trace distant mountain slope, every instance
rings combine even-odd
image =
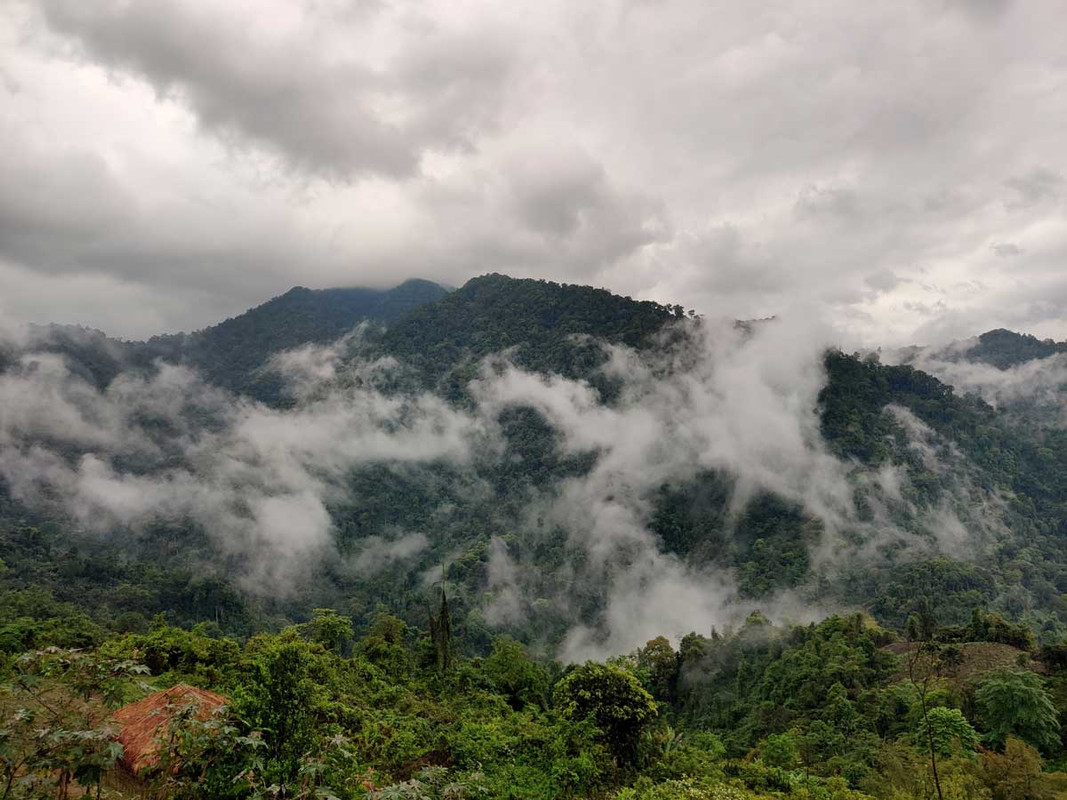
[[[414,622],[424,613],[427,581],[447,563],[452,608],[473,650],[484,646],[497,628],[485,621],[486,608],[506,617],[513,633],[554,646],[576,620],[596,625],[612,601],[587,537],[619,543],[612,563],[639,586],[696,569],[729,571],[745,603],[790,590],[813,602],[867,608],[893,624],[903,623],[918,596],[937,597],[941,622],[960,623],[982,605],[1024,622],[1050,641],[1067,629],[1067,561],[1062,554],[1067,527],[1067,427],[1016,425],[1006,408],[951,385],[953,374],[1016,380],[1063,346],[1004,331],[991,331],[947,357],[916,347],[904,365],[793,344],[791,329],[751,324],[737,329],[685,318],[681,307],[634,300],[597,289],[491,274],[453,291],[419,280],[389,290],[296,288],[232,319],[198,332],[127,343],[84,329],[53,326],[38,329],[1,359],[52,351],[66,356],[77,381],[56,382],[61,365],[34,383],[31,363],[9,366],[13,401],[36,407],[58,385],[58,432],[49,440],[11,413],[10,475],[71,475],[64,487],[112,502],[193,485],[206,497],[233,490],[227,513],[243,524],[282,491],[272,484],[294,472],[315,490],[322,471],[324,534],[336,551],[293,597],[251,599],[235,587],[250,552],[226,550],[232,529],[168,510],[115,527],[98,545],[79,535],[62,511],[40,504],[25,508],[0,488],[0,547],[20,592],[46,586],[57,602],[80,602],[104,625],[119,626],[121,616],[169,611],[186,625],[213,618],[236,630],[283,618],[304,618],[316,605],[373,609],[381,601]],[[233,416],[258,422],[214,441],[247,470],[198,472],[215,452],[194,446],[204,427],[196,402],[200,387],[148,417],[132,395],[142,375],[123,391],[97,392],[125,369],[148,370],[157,358],[194,367],[209,381],[271,403],[282,399],[280,378],[260,369],[278,351],[337,339],[363,320],[379,322],[310,398],[272,409],[234,402]],[[100,436],[65,443],[72,419],[118,432],[113,454]],[[629,346],[629,368],[605,377],[606,343]],[[283,535],[308,515],[302,504],[290,516],[261,512]],[[520,370],[485,370],[485,358],[503,353]],[[924,358],[958,370],[934,374],[917,368]],[[150,442],[183,459],[156,462]],[[177,465],[189,474],[140,483]],[[235,474],[254,489],[226,487]],[[57,451],[49,461],[38,458],[38,447]]]
[[[897,357],[901,362],[919,366],[937,361],[950,362],[965,362],[990,365],[1002,371],[1036,360],[1044,359],[1060,353],[1067,353],[1067,341],[1057,342],[1051,339],[1040,339],[1031,335],[999,328],[987,331],[972,339],[957,341],[945,347],[913,346],[904,348],[897,352]]]
[[[259,372],[273,354],[310,344],[323,344],[335,341],[363,321],[387,323],[447,295],[449,291],[434,282],[415,279],[388,290],[361,288],[339,288],[314,290],[299,286],[235,317],[196,332],[160,335],[143,342],[129,342],[111,338],[102,332],[78,326],[52,324],[31,326],[22,345],[0,343],[0,371],[16,359],[20,350],[65,355],[70,370],[101,389],[125,369],[148,369],[156,359],[193,367],[210,383],[268,401],[279,399],[279,378]]]
[[[916,346],[885,354],[887,361],[909,366],[926,373],[953,387],[958,393],[977,396],[1008,415],[1000,421],[1013,423],[1017,434],[1033,435],[1035,429],[1067,429],[1067,342],[1059,342],[996,328],[969,340],[958,341],[944,347]]]
[[[980,335],[976,344],[963,354],[966,360],[989,364],[1000,369],[1006,369],[1032,360],[1046,358],[1059,353],[1067,352],[1067,342],[1056,342],[1050,339],[1041,340],[1031,335],[1018,333],[1003,329],[995,329]]]
[[[418,307],[438,300],[447,294],[447,290],[437,284],[423,280],[410,280],[392,289],[340,288],[318,290],[296,287],[238,316],[195,333],[154,337],[143,345],[147,357],[180,361],[196,368],[212,383],[241,392],[253,391],[263,399],[273,399],[277,392],[276,379],[256,373],[273,354],[302,345],[335,341],[362,321],[389,322]]]
[[[0,373],[16,360],[22,351],[31,351],[37,353],[51,353],[65,357],[72,373],[99,388],[105,387],[120,373],[131,366],[135,360],[136,345],[108,337],[104,332],[82,326],[51,324],[28,326],[25,332],[25,341],[18,343],[0,343]]]
[[[382,346],[392,355],[419,368],[430,379],[438,378],[465,360],[475,361],[490,354],[516,348],[516,362],[529,370],[554,372],[570,377],[586,377],[605,360],[601,349],[582,339],[590,338],[637,347],[648,346],[666,322],[682,314],[681,307],[622,297],[602,289],[530,279],[515,279],[498,273],[472,279],[460,289],[397,320],[383,335]]]

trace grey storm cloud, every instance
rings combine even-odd
[[[487,270],[603,285],[623,294],[692,306],[705,313],[743,318],[774,315],[799,302],[821,308],[840,327],[871,345],[956,338],[1008,323],[1043,336],[1067,334],[1062,298],[1067,293],[1064,140],[1067,114],[1059,3],[955,0],[885,4],[764,1],[735,6],[688,0],[578,4],[554,0],[529,7],[487,2],[356,1],[12,0],[0,7],[0,313],[11,320],[81,322],[130,337],[203,326],[296,285],[387,285],[415,275],[455,285]]]
[[[159,94],[186,102],[203,128],[221,135],[243,138],[275,148],[294,165],[337,176],[368,172],[402,176],[412,174],[424,149],[471,146],[473,136],[494,121],[512,62],[507,50],[487,38],[427,31],[378,66],[368,59],[364,41],[356,39],[350,48],[333,49],[324,41],[331,17],[309,20],[303,15],[293,15],[290,35],[277,37],[255,25],[255,8],[161,0],[133,3],[110,0],[90,4],[69,0],[46,0],[41,7],[51,28],[75,39],[89,57],[108,67],[132,70],[144,76]],[[374,22],[371,11],[359,23]]]
[[[1014,192],[1014,197],[1005,204],[1009,210],[1025,210],[1045,201],[1059,199],[1065,183],[1063,176],[1048,167],[1036,167],[1026,174],[1014,176],[1005,181],[1005,186]]]
[[[997,242],[990,246],[995,255],[1001,258],[1012,258],[1022,255],[1025,251],[1015,243],[1007,242]]]

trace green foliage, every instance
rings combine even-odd
[[[916,747],[927,753],[928,742],[932,740],[936,754],[947,757],[956,756],[972,756],[979,743],[979,735],[959,709],[937,706],[929,709],[925,718],[919,716],[915,736]]]
[[[375,612],[371,626],[366,636],[361,639],[355,651],[377,666],[390,674],[399,675],[407,675],[412,667],[412,659],[409,650],[403,645],[408,633],[408,627],[404,620],[380,610]]]
[[[249,646],[253,656],[243,670],[242,679],[233,696],[234,712],[253,728],[262,731],[265,744],[264,755],[264,770],[272,779],[285,783],[293,783],[297,778],[303,755],[309,752],[322,740],[324,732],[319,724],[325,703],[322,685],[312,676],[313,656],[308,644],[298,636],[290,634],[273,639],[260,638]]]
[[[699,776],[720,776],[726,749],[718,735],[705,731],[676,729],[668,724],[663,724],[650,731],[648,736],[654,748],[645,754],[645,760],[649,765],[645,773],[650,779],[665,780]]]
[[[978,553],[973,563],[961,563],[944,558],[915,560],[890,558],[884,568],[859,568],[836,588],[844,600],[863,603],[882,620],[899,625],[914,608],[909,607],[916,596],[937,597],[940,621],[963,625],[976,607],[996,605],[999,612],[1016,619],[1027,617],[1030,628],[1040,619],[1055,637],[1061,637],[1067,610],[1056,587],[1065,575],[1059,534],[1067,524],[1067,457],[1064,429],[1038,425],[1017,425],[1008,411],[995,409],[975,396],[958,396],[951,387],[910,366],[885,366],[877,360],[831,352],[825,360],[829,380],[820,394],[821,432],[834,453],[871,467],[891,463],[904,468],[908,478],[903,497],[913,504],[931,507],[944,503],[971,505],[973,488],[1007,499],[1003,514],[1012,534],[994,548]],[[929,427],[939,446],[938,457],[947,469],[932,470],[911,445],[910,434],[889,407],[905,410]],[[906,527],[911,524],[903,514],[897,523]],[[886,555],[898,555],[891,546]]]
[[[755,762],[746,764],[735,764],[729,771],[733,774],[729,777],[683,777],[656,783],[638,780],[633,787],[621,790],[615,796],[615,800],[674,800],[681,798],[692,800],[757,800],[785,797],[792,797],[805,800],[867,800],[867,795],[851,789],[840,778],[822,779],[801,772],[767,768]]]
[[[456,779],[447,768],[430,766],[423,769],[415,776],[407,781],[371,791],[367,796],[372,800],[467,800],[487,795],[490,790],[485,786],[483,777],[476,773],[464,779]]]
[[[353,634],[352,619],[338,614],[334,609],[318,608],[313,610],[313,615],[311,620],[307,625],[311,641],[320,644],[328,650],[345,651],[350,646]]]
[[[434,658],[438,671],[443,674],[448,672],[451,668],[453,663],[453,648],[452,619],[446,592],[442,586],[440,590],[440,603],[438,613],[429,615],[429,626],[430,638],[434,653]]]
[[[209,558],[202,535],[189,527],[150,528],[138,542],[120,536],[99,542],[70,534],[70,521],[44,518],[16,505],[6,506],[0,485],[0,549],[9,568],[0,579],[0,648],[86,647],[101,643],[109,630],[139,633],[147,629],[147,620],[163,611],[178,625],[220,620],[229,633],[248,633],[252,625],[248,600],[222,578],[204,573],[204,560]],[[20,524],[6,524],[13,515]]]
[[[1046,751],[1054,751],[1060,747],[1059,733],[1060,725],[1056,707],[1040,676],[1031,672],[1017,671],[1003,671],[991,674],[981,681],[975,692],[975,705],[989,743],[999,748],[1003,747],[1009,736],[1014,736],[1029,744]]]
[[[669,702],[674,699],[679,675],[680,662],[679,655],[674,650],[666,637],[661,636],[648,642],[638,653],[637,663],[640,673],[645,676],[645,685],[655,699],[662,702]]]
[[[164,623],[143,634],[130,634],[110,641],[101,646],[101,651],[115,657],[140,660],[154,675],[171,675],[197,683],[218,684],[226,682],[232,675],[240,658],[240,647],[231,639],[210,637],[197,632],[169,626]]]
[[[799,762],[799,752],[795,736],[788,733],[782,734],[772,734],[766,738],[760,748],[760,757],[766,765],[771,767],[788,770],[795,768]]]
[[[161,711],[170,717],[157,736],[156,752],[159,760],[145,766],[140,777],[149,787],[151,796],[188,800],[205,796],[221,798],[245,797],[254,792],[254,781],[260,780],[254,773],[263,773],[263,761],[259,752],[267,746],[260,736],[242,734],[240,723],[231,718],[226,707],[219,708],[207,719],[200,718],[195,705],[191,704],[184,707],[165,706]]]
[[[800,506],[770,493],[760,493],[750,498],[740,515],[730,515],[731,499],[735,488],[733,479],[728,474],[706,471],[679,485],[664,485],[658,492],[650,528],[661,538],[665,549],[699,563],[710,562],[737,569],[740,588],[746,595],[759,597],[780,588],[796,586],[808,578],[810,546],[818,540],[822,525],[805,514]]]
[[[985,612],[977,607],[972,613],[970,621],[966,626],[942,628],[937,635],[940,641],[977,642],[990,642],[1010,645],[1026,651],[1032,651],[1037,648],[1033,632],[1024,626],[1011,623],[999,614]]]
[[[531,659],[522,645],[509,637],[499,637],[494,640],[491,654],[485,659],[483,670],[485,675],[494,689],[507,698],[512,707],[519,711],[527,705],[546,707],[549,688],[549,675],[544,666]]]
[[[881,800],[892,800],[896,798],[922,798],[929,800],[938,797],[929,754],[917,750],[902,740],[882,743],[873,760],[875,768],[859,785],[860,790]],[[989,799],[989,791],[979,759],[971,757],[938,758],[938,775],[943,796],[950,800]]]
[[[683,641],[679,705],[689,724],[727,731],[725,739],[730,754],[742,755],[766,735],[788,731],[797,726],[808,731],[808,750],[816,761],[828,752],[843,760],[842,764],[850,759],[849,751],[866,749],[867,732],[874,733],[877,698],[872,690],[891,674],[894,659],[875,643],[885,632],[858,617],[831,617],[819,625],[786,631],[766,625],[748,625],[737,636]]]
[[[1004,753],[988,752],[981,755],[983,776],[990,792],[992,800],[1046,800],[1056,796],[1050,789],[1047,780],[1042,774],[1042,764],[1040,756],[1035,749],[1019,739],[1009,737],[1004,741]]]
[[[102,659],[83,652],[51,648],[22,654],[13,664],[5,682],[0,687],[0,798],[66,797],[72,785],[99,788],[103,775],[122,754],[122,746],[113,741],[115,730],[107,721],[108,710],[118,705],[130,692],[134,678],[148,671],[131,662]]]
[[[655,639],[631,657],[571,667],[552,686],[552,672],[511,639],[498,637],[487,659],[461,658],[445,673],[413,653],[426,640],[399,619],[381,610],[345,658],[331,635],[317,641],[311,624],[253,637],[245,644],[170,627],[158,619],[147,634],[117,636],[91,654],[57,650],[23,655],[8,667],[0,748],[16,796],[35,797],[60,785],[97,782],[118,756],[105,723],[110,708],[147,690],[134,679],[149,672],[129,659],[145,655],[158,664],[160,685],[188,676],[231,697],[231,705],[205,717],[194,707],[170,707],[159,737],[157,765],[144,774],[150,797],[419,798],[572,798],[747,797],[862,800],[861,790],[884,800],[932,796],[931,763],[922,741],[932,732],[945,797],[1040,798],[1049,790],[1037,751],[1008,735],[1004,754],[975,755],[977,733],[958,707],[951,685],[935,681],[926,693],[928,733],[913,684],[900,681],[900,664],[877,645],[887,634],[862,615],[830,618],[817,625],[781,629],[755,613],[736,634],[684,638],[677,653],[666,639]],[[999,680],[1045,691],[1032,673],[994,673],[979,681],[973,702],[985,721],[990,711],[980,701]],[[680,666],[675,691],[658,704],[641,683],[667,688],[674,664]],[[323,611],[329,630],[338,614]],[[21,706],[7,702],[21,691]]]
[[[587,719],[592,721],[601,732],[615,757],[622,763],[630,763],[635,759],[637,742],[645,725],[656,715],[656,706],[653,699],[632,674],[616,666],[589,662],[568,672],[554,688],[554,705],[565,717],[577,720]]]
[[[624,789],[615,796],[615,800],[750,800],[759,796],[743,788],[723,782],[682,778],[667,781],[653,785],[643,786],[639,789]]]
[[[283,401],[281,380],[263,369],[271,354],[313,343],[327,343],[337,340],[362,321],[388,322],[422,305],[446,296],[446,289],[428,281],[412,280],[390,290],[351,288],[316,290],[298,287],[240,315],[195,333],[159,336],[133,346],[130,357],[140,364],[156,358],[184,361],[194,366],[214,383],[271,402]]]
[[[652,337],[677,315],[677,310],[652,302],[639,302],[590,287],[563,285],[547,281],[514,279],[494,273],[477,278],[437,302],[417,309],[389,328],[381,341],[386,351],[423,372],[428,382],[440,381],[448,372],[446,393],[458,395],[463,384],[476,373],[474,365],[480,357],[517,347],[516,359],[520,365],[535,371],[553,372],[570,377],[594,378],[594,371],[606,361],[606,355],[595,341],[581,341],[581,336],[595,336],[605,341],[639,347],[652,346]],[[610,392],[610,384],[598,382],[602,388]]]
[[[1067,342],[1056,342],[1050,339],[1040,340],[1031,335],[1021,334],[1002,329],[995,329],[979,335],[977,343],[966,353],[968,360],[988,363],[1000,369],[1005,369],[1035,359],[1047,358],[1058,353],[1067,352]]]

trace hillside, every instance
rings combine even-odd
[[[940,745],[946,780],[988,786],[1004,747],[1033,765],[1063,756],[1054,723],[1067,695],[1062,643],[1067,633],[1067,425],[1059,424],[1058,358],[1024,338],[990,333],[1018,386],[1044,386],[1042,426],[1020,424],[1020,403],[992,403],[916,367],[1003,371],[979,358],[947,361],[916,349],[909,364],[841,352],[797,322],[719,323],[591,288],[487,275],[452,292],[418,281],[388,291],[295,289],[237,317],[193,334],[122,343],[98,331],[47,325],[4,345],[0,376],[0,670],[40,670],[59,691],[82,691],[92,680],[96,698],[140,695],[123,671],[142,660],[161,689],[180,679],[233,697],[241,718],[222,728],[227,756],[207,756],[212,743],[194,723],[181,741],[218,796],[243,796],[258,740],[276,749],[259,765],[296,795],[328,786],[346,796],[393,796],[589,797],[646,800],[676,797],[915,797],[927,766],[916,694],[920,682],[953,734]],[[606,680],[628,700],[633,726],[617,728],[582,704],[591,688]],[[990,704],[1004,690],[1031,694],[1042,723],[996,722]],[[94,731],[106,709],[94,698],[80,724]],[[159,773],[175,797],[192,773]],[[33,652],[47,646],[80,647],[80,655]],[[33,732],[12,717],[10,743]],[[108,758],[87,745],[76,758]]]
[[[362,322],[387,323],[422,305],[436,301],[448,293],[444,288],[428,281],[410,280],[390,290],[351,288],[316,290],[297,287],[236,317],[194,333],[154,337],[138,348],[141,358],[161,358],[188,364],[204,374],[211,383],[240,392],[250,393],[264,400],[277,400],[280,387],[277,377],[257,375],[272,354],[309,344],[322,344],[334,341]]]
[[[8,493],[4,513],[9,589],[51,592],[51,600],[26,601],[39,619],[72,601],[103,625],[132,624],[164,609],[191,623],[208,618],[240,630],[307,613],[317,604],[369,609],[381,601],[416,622],[421,616],[427,571],[446,563],[459,626],[469,626],[469,647],[484,647],[499,626],[546,649],[616,647],[610,614],[628,580],[692,587],[709,610],[665,610],[671,625],[715,624],[789,589],[809,603],[865,607],[886,623],[903,624],[918,592],[939,598],[943,623],[960,623],[978,606],[996,609],[1054,641],[1067,621],[1058,593],[1067,585],[1067,564],[1058,545],[1067,527],[1063,428],[1021,432],[1009,415],[914,368],[812,347],[765,368],[798,339],[775,325],[722,327],[683,315],[682,309],[618,297],[601,290],[489,274],[453,292],[418,280],[389,291],[295,289],[231,320],[194,334],[123,344],[96,332],[55,327],[35,331],[24,351],[63,354],[67,365],[49,377],[49,404],[12,418],[5,433]],[[337,351],[321,351],[330,369],[313,379],[311,399],[296,403],[283,389],[293,376],[264,368],[272,356],[289,348],[329,344],[364,319],[384,324]],[[265,575],[289,587],[287,564],[319,577],[304,589],[270,593],[249,587]],[[14,399],[44,378],[41,372],[8,366],[8,389]],[[237,405],[203,387],[238,390],[290,410]],[[292,517],[292,532],[278,531],[255,509],[270,506]],[[45,452],[57,460],[46,478],[31,477],[24,467]],[[202,380],[157,372],[155,359],[193,368]],[[75,417],[86,424],[77,438],[46,428]],[[275,549],[294,536],[290,559],[273,563]],[[638,579],[633,559],[643,552],[651,572]],[[133,485],[146,500],[116,502]],[[288,439],[288,428],[304,431],[305,442]]]
[[[1040,340],[1030,335],[1017,333],[1003,329],[997,329],[981,334],[978,338],[977,343],[966,352],[965,356],[968,360],[992,365],[1000,369],[1007,369],[1037,359],[1044,359],[1057,354],[1067,352],[1067,342],[1057,342],[1048,339]]]
[[[668,321],[681,315],[683,309],[616,296],[604,290],[532,280],[517,280],[496,273],[471,280],[465,286],[436,303],[425,305],[388,328],[381,342],[385,351],[407,363],[415,365],[430,379],[437,378],[445,371],[463,362],[475,362],[489,355],[514,349],[517,363],[533,371],[588,378],[603,361],[603,354],[592,342],[618,343],[637,348],[652,346],[654,337]]]

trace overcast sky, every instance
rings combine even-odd
[[[769,1],[627,0],[513,2],[456,0],[5,0],[0,3],[0,314],[5,321],[77,321],[128,337],[204,326],[298,285],[391,285],[413,276],[457,285],[488,270],[603,286],[623,294],[685,304],[709,315],[757,317],[803,309],[867,343],[937,342],[1001,325],[1067,339],[1067,2],[1060,0]]]

